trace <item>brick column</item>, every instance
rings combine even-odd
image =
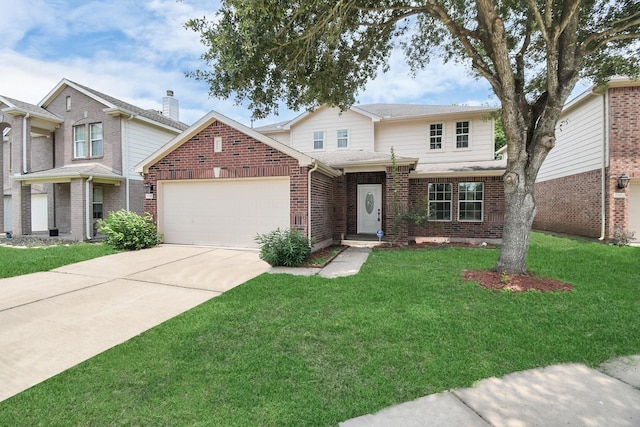
[[[82,241],[86,240],[86,204],[85,179],[79,178],[81,179],[72,179],[70,184],[71,192],[71,218],[70,222],[71,228],[70,232],[73,239],[75,240]]]
[[[11,230],[14,236],[31,235],[31,185],[22,185],[22,183],[14,180],[12,184],[12,224],[13,230]]]
[[[402,244],[407,243],[408,237],[408,225],[405,220],[395,223],[396,219],[395,216],[396,209],[400,214],[408,212],[409,190],[409,174],[410,170],[409,166],[398,166],[396,176],[397,182],[394,186],[394,174],[391,166],[386,168],[386,180],[385,185],[386,207],[384,215],[385,219],[384,229],[386,241],[395,241]]]

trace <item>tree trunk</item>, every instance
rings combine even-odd
[[[511,189],[509,185],[505,183],[505,213],[502,245],[499,259],[495,268],[499,273],[518,274],[523,274],[527,273],[526,263],[532,225],[535,214],[535,201],[533,191],[533,185],[524,185],[522,189]]]

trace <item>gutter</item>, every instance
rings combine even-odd
[[[311,230],[311,205],[312,173],[319,169],[319,163],[314,158],[312,161],[313,167],[308,172],[308,216],[307,225],[308,231],[307,233],[310,246],[311,244],[312,233]]]
[[[90,189],[91,183],[93,179],[93,175],[86,180],[86,186],[85,190],[86,194],[86,234],[87,240],[92,240],[91,229],[91,203],[90,196],[91,194]]]

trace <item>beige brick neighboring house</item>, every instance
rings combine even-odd
[[[412,240],[499,240],[502,236],[504,201],[503,175],[506,163],[494,160],[494,132],[493,109],[482,107],[376,104],[356,106],[344,112],[324,106],[287,122],[252,129],[213,111],[135,167],[145,178],[145,184],[154,190],[145,197],[145,210],[153,214],[167,243],[255,246],[254,236],[281,227],[293,228],[316,240],[318,249],[335,241],[377,239],[378,230],[384,233],[383,240],[397,240],[402,243]],[[414,210],[430,217],[423,226],[396,224],[396,214]],[[391,153],[392,147],[395,154],[395,173]]]
[[[12,232],[14,236],[28,235],[55,230],[50,233],[68,234],[76,240],[91,240],[96,234],[96,221],[112,211],[124,209],[143,212],[143,191],[142,178],[132,170],[134,165],[188,127],[177,119],[177,102],[169,92],[162,101],[173,117],[158,111],[142,109],[64,78],[36,105],[0,95],[0,128],[2,138],[0,186],[3,190],[3,207],[0,211],[0,225],[5,232]]]
[[[640,241],[640,81],[634,81],[624,78],[615,78],[610,81],[607,87],[592,87],[567,104],[562,113],[556,132],[556,146],[552,149],[539,172],[536,188],[537,214],[533,225],[535,229],[609,240],[613,238],[616,228],[635,232],[636,241]],[[626,188],[620,188],[619,180],[622,175],[631,178]]]

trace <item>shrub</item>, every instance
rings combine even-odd
[[[612,242],[618,246],[627,246],[634,240],[635,232],[626,230],[619,227],[614,229]]]
[[[265,234],[258,234],[255,239],[260,245],[260,258],[267,262],[272,266],[288,266],[292,267],[299,266],[311,253],[311,242],[297,230],[285,229],[276,228],[278,229]]]
[[[123,209],[116,212],[111,212],[107,218],[98,222],[99,231],[106,236],[106,243],[118,249],[125,250],[136,250],[153,247],[159,244],[162,240],[162,235],[158,233],[152,217],[149,213],[145,213],[144,216]]]

